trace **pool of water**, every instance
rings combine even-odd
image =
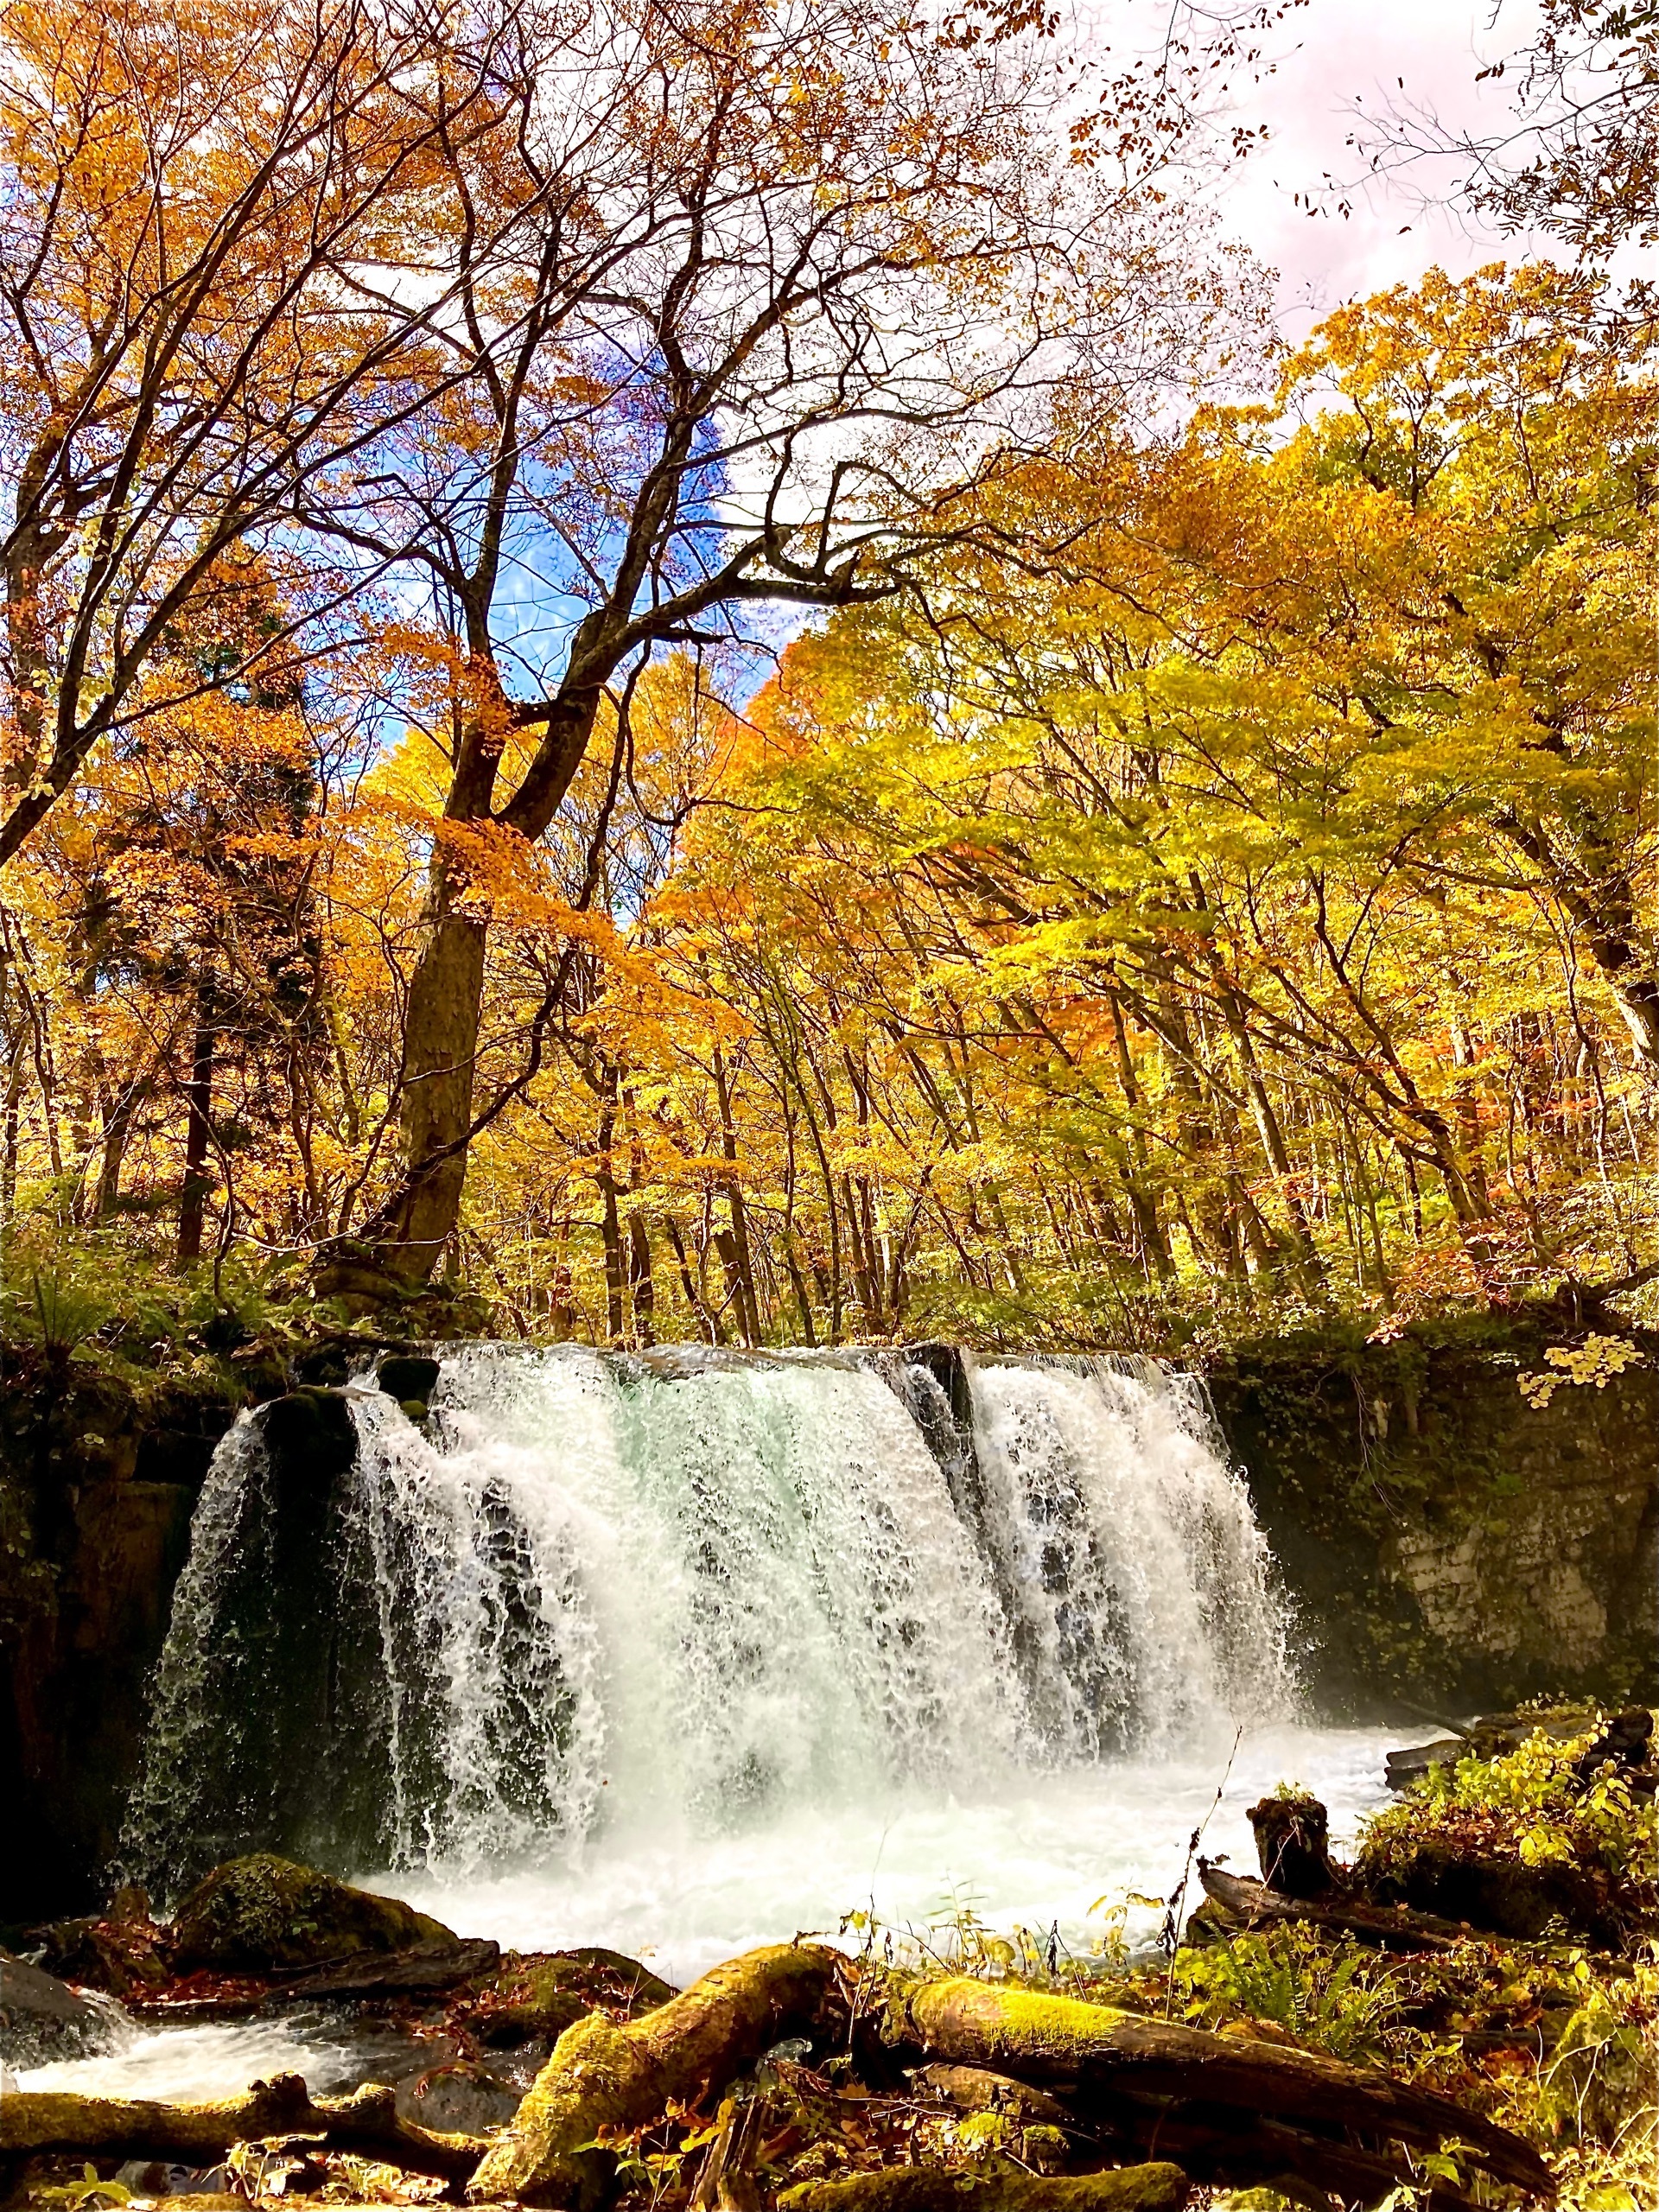
[[[1362,1816],[1385,1801],[1383,1757],[1398,1732],[1277,1726],[1244,1735],[1230,1759],[1225,1743],[1207,1756],[1109,1763],[1046,1774],[1015,1771],[1003,1788],[956,1797],[931,1787],[817,1803],[731,1834],[668,1825],[601,1827],[577,1857],[378,1875],[369,1883],[437,1916],[458,1932],[525,1951],[604,1944],[640,1958],[677,1985],[748,1947],[808,1933],[835,1939],[846,1914],[861,1910],[887,1927],[921,1932],[969,1912],[999,1932],[1022,1925],[1084,1955],[1126,1892],[1164,1897],[1180,1882],[1192,1831],[1203,1824],[1202,1853],[1255,1872],[1247,1808],[1281,1780],[1304,1784],[1327,1804],[1338,1855],[1351,1847]],[[300,2071],[318,2094],[393,2072],[399,2054],[373,2049],[343,2020],[315,2010],[293,2018],[139,2031],[119,2051],[22,2073],[20,2087],[164,2098],[222,2096],[276,2072]],[[1152,1942],[1161,1915],[1149,1905],[1134,1905],[1124,1924],[1132,1946]],[[1202,1895],[1192,1872],[1188,1904]]]

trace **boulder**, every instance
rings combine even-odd
[[[168,1980],[165,1931],[150,1918],[148,1899],[141,1890],[119,1891],[105,1914],[56,1922],[30,1931],[27,1940],[43,1968],[80,1987],[101,1990],[120,1999],[142,1996]]]
[[[601,2011],[624,2020],[663,2004],[673,1994],[671,1988],[638,1961],[601,1947],[585,1947],[565,1954],[508,1954],[493,1974],[474,1984],[457,2012],[478,2043],[492,2050],[512,2049],[537,2041],[551,2045],[566,2029],[591,2012]]]
[[[415,1356],[394,1355],[381,1360],[376,1378],[378,1388],[408,1407],[411,1402],[418,1403],[423,1410],[439,1378],[440,1366],[435,1359]]]
[[[1437,1766],[1453,1765],[1471,1755],[1471,1746],[1465,1738],[1440,1738],[1425,1745],[1388,1751],[1385,1762],[1385,1785],[1392,1791],[1402,1791]]]
[[[112,2000],[92,1999],[50,1974],[0,1950],[0,2059],[11,2068],[26,2068],[61,2060],[79,2059],[116,2049],[130,2031],[130,2023]]]
[[[443,2133],[482,2136],[493,2133],[512,2119],[522,2100],[522,2091],[474,2062],[455,2060],[406,2077],[395,2086],[395,2110],[399,2120],[415,2126]]]
[[[358,1889],[325,1873],[267,1853],[253,1853],[214,1868],[182,1901],[172,1923],[169,1947],[173,1966],[179,1974],[203,1968],[237,1974],[289,1974],[365,1955],[460,1948],[460,1939],[442,1923],[401,1902]]]

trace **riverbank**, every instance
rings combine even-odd
[[[136,2011],[198,2015],[170,2033],[280,2065],[302,1988],[334,2038],[314,2079],[243,2097],[245,2082],[198,2079],[217,2106],[113,2105],[98,2059],[40,2068],[0,2107],[10,2204],[47,2210],[72,2183],[80,2212],[219,2187],[226,2204],[510,2200],[668,2212],[711,2205],[830,2212],[906,2204],[933,2175],[944,2201],[1006,2207],[1316,2207],[1558,2203],[1565,2212],[1645,2212],[1653,2171],[1659,1891],[1649,1713],[1535,1732],[1510,1753],[1442,1764],[1360,1825],[1355,1851],[1326,1852],[1325,1808],[1296,1790],[1271,1792],[1246,1811],[1267,1887],[1222,1869],[1210,1832],[1186,1871],[1209,1895],[1166,1955],[1134,1945],[1120,1895],[1083,1951],[1040,1924],[999,1929],[963,1899],[923,1929],[855,1912],[829,1953],[810,1942],[747,1954],[671,2002],[648,1967],[606,1951],[475,1961],[447,1928],[267,1860],[222,1870],[157,1929],[129,1902],[106,1930],[106,1955],[157,1959],[163,1979],[126,1993]],[[630,2088],[590,2113],[579,2055],[598,2036]],[[1548,1891],[1551,1912],[1517,1935],[1515,1896]],[[359,1965],[295,1963],[359,1941]]]

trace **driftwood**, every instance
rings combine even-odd
[[[391,2088],[370,2084],[348,2097],[311,2099],[302,2076],[289,2075],[256,2084],[242,2097],[208,2102],[177,2102],[98,2098],[56,2092],[16,2091],[0,2097],[0,2152],[68,2152],[124,2158],[149,2157],[197,2164],[214,2164],[237,2143],[278,2136],[312,2135],[326,2146],[366,2151],[403,2165],[456,2177],[470,2173],[490,2145],[486,2139],[440,2133],[398,2119]]]
[[[307,1971],[294,1979],[283,1978],[278,1986],[283,1997],[370,1996],[397,1993],[446,1990],[498,1967],[501,1958],[499,1947],[493,1940],[465,1940],[452,1945],[423,1944],[385,1954],[363,1953]]]
[[[1198,1870],[1205,1894],[1222,1912],[1246,1929],[1291,1921],[1302,1922],[1386,1948],[1405,1951],[1444,1951],[1469,1938],[1471,1930],[1462,1923],[1407,1908],[1371,1905],[1337,1892],[1317,1899],[1294,1898],[1252,1878],[1233,1875],[1202,1859]]]
[[[1251,2115],[1270,2113],[1280,2124],[1422,2147],[1459,2139],[1491,2177],[1548,2196],[1554,2190],[1547,2167],[1526,2142],[1444,2095],[1318,2054],[1247,2038],[1222,2036],[1077,1999],[960,1978],[913,1987],[896,2013],[891,2031],[912,2037],[928,2056],[1006,2072],[1063,2095],[1084,2121],[1108,2120],[1119,2097],[1165,2099]]]
[[[666,2004],[623,2025],[595,2013],[567,2030],[504,2134],[490,2149],[468,2187],[474,2202],[512,2198],[548,2205],[589,2208],[603,2196],[614,2167],[611,2154],[594,2146],[602,2129],[624,2131],[657,2118],[672,2101],[689,2100],[729,2082],[741,2068],[797,2027],[815,2025],[832,1986],[836,1955],[812,1947],[785,1945],[758,1949],[715,1969]]]
[[[1179,2165],[1160,2162],[1077,2177],[1050,2177],[1007,2173],[976,2176],[959,2168],[891,2168],[834,2180],[802,2183],[782,2191],[778,2199],[778,2212],[1178,2212],[1189,2194],[1188,2179]]]

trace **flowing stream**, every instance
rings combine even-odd
[[[967,1912],[1089,1942],[1101,1894],[1169,1890],[1193,1828],[1226,1782],[1205,1847],[1249,1854],[1243,1805],[1287,1774],[1325,1791],[1338,1834],[1377,1795],[1378,1738],[1300,1726],[1287,1613],[1242,1480],[1225,1464],[1199,1385],[1148,1363],[959,1358],[944,1352],[741,1356],[679,1350],[635,1357],[476,1344],[447,1350],[424,1423],[365,1380],[352,1391],[356,1464],[325,1483],[265,1449],[258,1416],[245,1417],[221,1446],[204,1491],[156,1686],[150,1741],[124,1847],[124,1864],[163,1899],[232,1852],[270,1847],[396,1891],[468,1933],[528,1948],[609,1942],[680,1980],[746,1943],[828,1928],[855,1907],[909,1924]]]

